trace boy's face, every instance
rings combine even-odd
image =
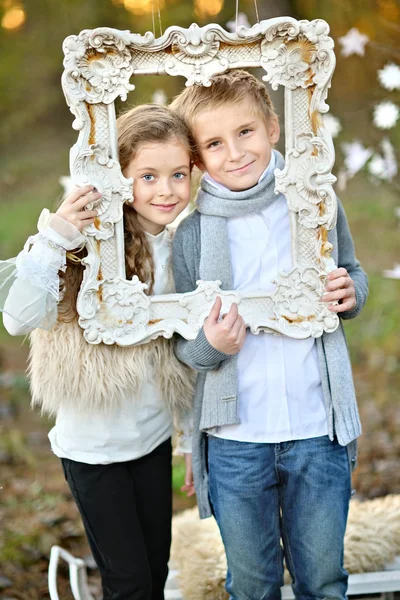
[[[191,128],[199,149],[201,160],[196,165],[201,169],[207,171],[213,179],[233,191],[240,191],[248,189],[256,185],[260,177],[270,162],[272,147],[279,139],[279,125],[276,117],[267,125],[265,120],[251,105],[251,98],[238,103],[229,103],[208,111],[200,112],[197,116]]]

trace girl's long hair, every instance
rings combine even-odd
[[[135,156],[141,144],[149,142],[167,142],[176,137],[186,147],[191,158],[194,156],[194,143],[189,130],[181,118],[168,108],[163,106],[150,104],[138,106],[127,111],[117,119],[119,160],[123,173]],[[141,281],[148,284],[147,294],[152,294],[154,283],[154,263],[150,245],[144,231],[139,222],[133,204],[124,204],[125,260],[127,280],[137,275]],[[67,323],[77,317],[76,303],[79,290],[83,277],[84,267],[81,261],[87,254],[87,249],[83,248],[76,251],[67,253],[67,267],[66,272],[61,274],[63,282],[64,293],[63,300],[59,303],[58,319]]]

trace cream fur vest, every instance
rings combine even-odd
[[[49,331],[37,329],[30,334],[30,353],[28,373],[30,378],[32,405],[40,407],[43,413],[55,416],[61,404],[78,412],[109,413],[120,406],[126,399],[126,391],[131,392],[133,397],[139,397],[142,382],[154,380],[169,411],[175,415],[183,412],[192,405],[194,375],[190,369],[177,360],[174,354],[172,341],[160,337],[150,343],[133,347],[108,346],[103,344],[91,345],[84,340],[83,333],[76,320],[69,323],[59,322]]]

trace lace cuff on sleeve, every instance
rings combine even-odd
[[[15,258],[0,262],[0,311],[4,312],[4,323],[11,335],[24,335],[36,327],[50,329],[57,319],[57,304],[59,300],[59,269],[65,268],[65,251],[51,249],[44,241],[40,241],[39,236],[35,236],[27,242],[23,251]],[[33,242],[33,248],[29,248]]]
[[[53,215],[45,208],[39,218],[38,227],[39,233],[29,238],[22,251],[17,257],[0,262],[0,311],[4,312],[4,322],[11,335],[23,335],[37,327],[49,329],[53,326],[57,318],[57,305],[62,296],[61,283],[59,273],[66,270],[66,251],[82,246],[85,242],[85,237],[72,225],[56,215]]]
[[[85,236],[73,225],[56,214],[50,213],[48,209],[43,209],[38,221],[37,227],[39,232],[43,232],[50,241],[60,247],[68,251],[73,250],[85,244],[86,240]]]
[[[60,290],[59,271],[65,272],[66,266],[66,251],[74,249],[85,243],[85,237],[72,225],[57,215],[49,213],[48,209],[43,209],[38,221],[38,234],[29,238],[25,245],[24,250],[18,255],[16,263],[17,269],[17,278],[27,281],[32,285],[48,292],[58,303],[60,299]]]
[[[46,234],[50,229],[48,228],[42,232],[30,237],[25,244],[24,248],[17,257],[0,261],[0,310],[18,321],[22,321],[19,316],[20,306],[14,306],[14,301],[8,300],[11,288],[17,280],[27,283],[34,288],[49,294],[55,305],[60,299],[60,284],[59,271],[65,271],[66,263],[66,250],[52,241]],[[52,314],[51,321],[55,320]],[[46,301],[46,307],[50,303]]]
[[[44,231],[28,239],[23,251],[19,254],[16,260],[17,274],[17,278],[23,280],[27,281],[32,285],[51,294],[58,303],[59,300],[59,289],[60,285],[59,276],[59,271],[65,271],[66,267],[66,251],[61,247],[51,241]]]
[[[16,257],[11,259],[0,261],[0,311],[3,311],[10,290],[17,277]]]

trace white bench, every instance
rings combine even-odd
[[[348,596],[366,596],[370,594],[379,594],[386,600],[392,600],[394,592],[400,592],[400,556],[394,562],[387,566],[384,571],[358,574],[353,574],[349,576]],[[86,567],[83,560],[75,557],[65,550],[58,546],[53,546],[51,550],[48,574],[49,593],[51,600],[59,600],[57,589],[57,572],[60,559],[65,560],[69,566],[70,584],[74,600],[94,600],[88,588],[87,581]],[[165,591],[165,600],[184,600],[179,590],[168,587]],[[294,595],[290,585],[285,585],[282,589],[282,600],[294,600]],[[178,572],[171,572],[170,575],[175,579]]]
[[[387,600],[390,600],[393,596],[393,592],[400,592],[400,570],[384,570],[386,571],[357,574],[353,574],[349,576],[347,596],[352,596],[356,595],[361,596],[366,596],[372,594],[379,594]],[[287,585],[282,588],[282,600],[293,600],[295,597],[290,585]]]
[[[349,575],[347,596],[352,596],[356,595],[365,596],[372,594],[379,594],[387,600],[389,600],[393,597],[393,593],[400,591],[400,557],[387,566],[384,571],[355,574]],[[290,585],[287,585],[282,588],[282,600],[291,600],[295,598],[292,589]]]
[[[90,594],[87,583],[87,577],[86,566],[83,560],[75,557],[59,546],[52,546],[50,554],[50,558],[48,572],[48,583],[49,593],[51,600],[60,600],[57,588],[57,578],[58,566],[61,558],[69,564],[69,575],[71,590],[75,600],[94,600],[93,596]]]

